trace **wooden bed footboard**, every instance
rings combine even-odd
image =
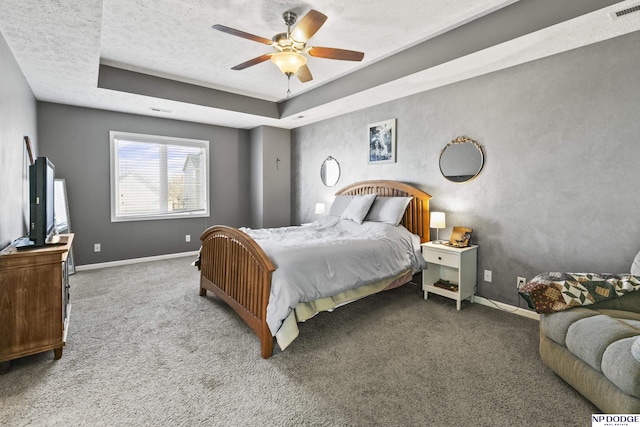
[[[198,265],[201,271],[200,288],[200,296],[206,296],[206,291],[211,291],[234,309],[257,335],[261,343],[261,356],[266,359],[273,354],[274,340],[266,322],[266,311],[270,295],[271,280],[275,267],[259,245],[248,235],[238,229],[225,226],[217,225],[209,228],[201,235],[202,246]],[[401,222],[409,231],[420,236],[421,242],[429,241],[430,224],[429,203],[430,195],[408,184],[389,180],[373,180],[354,183],[338,191],[337,195],[377,194],[384,197],[412,197]]]
[[[257,243],[245,233],[237,229],[230,227],[217,225],[209,228],[201,235],[202,246],[200,256],[201,277],[200,282],[200,295],[205,297],[207,289],[222,299],[236,311],[257,335],[261,342],[261,357],[266,358],[270,357],[273,351],[273,338],[266,322],[266,310],[269,299],[272,273],[275,269],[271,261]]]

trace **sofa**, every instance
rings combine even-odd
[[[543,363],[588,399],[603,412],[613,414],[640,414],[640,255],[639,251],[631,266],[630,273],[617,274],[579,273],[542,273],[519,287],[519,293],[536,312],[540,313],[540,355]]]
[[[586,307],[578,307],[549,314],[541,314],[540,327],[540,355],[543,363],[605,413],[618,414],[640,414],[640,292],[635,291],[618,298],[600,302]]]

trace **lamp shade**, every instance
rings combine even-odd
[[[294,52],[286,51],[276,53],[271,56],[271,61],[280,69],[282,73],[287,74],[295,74],[298,70],[301,67],[307,63],[307,59],[302,55],[298,53]]]
[[[315,208],[315,213],[319,215],[321,215],[325,213],[325,204],[323,203],[316,203]]]
[[[430,217],[430,227],[433,228],[440,229],[442,228],[446,228],[445,213],[443,212],[431,212]]]

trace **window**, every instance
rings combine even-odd
[[[209,166],[208,141],[110,131],[111,222],[209,216],[208,189]]]

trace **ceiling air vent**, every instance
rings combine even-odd
[[[173,111],[171,110],[165,109],[154,107],[150,107],[150,110],[155,112],[170,113]]]
[[[620,10],[612,12],[611,15],[614,19],[620,18],[632,13],[640,11],[640,4],[638,5],[632,6],[625,9]]]

